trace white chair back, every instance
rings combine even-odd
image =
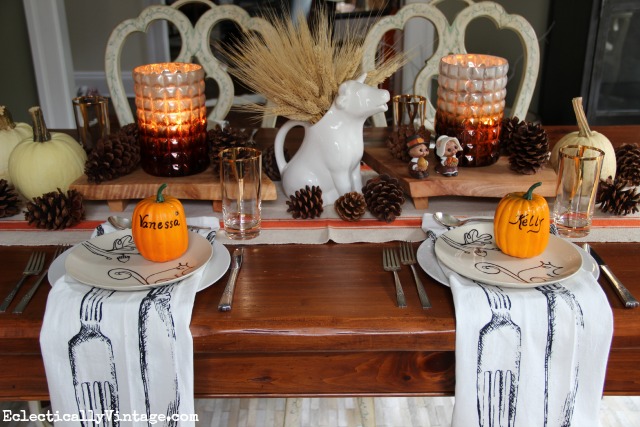
[[[234,103],[242,102],[235,96],[233,81],[227,70],[227,66],[214,57],[210,47],[210,32],[220,21],[232,21],[245,31],[255,31],[267,37],[274,31],[272,25],[263,18],[252,17],[243,9],[234,5],[217,5],[207,0],[179,0],[170,6],[156,5],[145,8],[137,18],[125,20],[113,29],[108,41],[105,53],[105,70],[112,103],[121,126],[135,122],[123,84],[120,58],[124,42],[129,35],[135,32],[146,32],[150,23],[157,20],[166,20],[175,25],[181,37],[182,43],[180,53],[173,61],[178,62],[193,62],[195,57],[205,70],[206,78],[214,79],[218,85],[219,93],[214,106],[208,117],[209,120],[224,120]],[[178,9],[186,3],[201,3],[211,7],[197,21],[194,27],[186,16]],[[276,117],[263,117],[262,127],[275,127]]]
[[[362,64],[363,72],[374,68],[380,42],[388,31],[403,30],[409,19],[419,17],[428,20],[434,25],[438,43],[433,55],[426,61],[424,66],[417,74],[413,84],[413,94],[426,97],[428,101],[427,110],[426,127],[433,130],[434,126],[435,108],[430,98],[432,81],[438,75],[439,62],[442,57],[452,53],[467,53],[465,47],[465,33],[470,22],[477,18],[484,17],[490,18],[499,29],[508,29],[514,31],[522,42],[524,53],[524,70],[510,114],[524,120],[527,113],[536,84],[540,63],[539,47],[537,37],[530,23],[521,16],[507,13],[499,4],[489,1],[475,2],[471,0],[463,0],[468,6],[461,10],[450,25],[445,15],[435,6],[447,0],[431,0],[423,3],[412,3],[403,7],[394,15],[387,16],[381,19],[369,29],[365,41],[365,47]],[[387,123],[384,113],[380,113],[373,117],[373,126],[386,127]]]

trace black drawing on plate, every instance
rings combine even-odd
[[[100,323],[102,319],[102,308],[103,300],[111,296],[115,292],[97,288],[91,288],[82,299],[80,310],[80,331],[68,341],[69,356],[76,401],[80,418],[87,418],[94,414],[107,414],[111,411],[118,412],[119,408],[118,388],[115,365],[111,340],[100,331]],[[119,425],[118,421],[114,420],[109,425]]]
[[[125,268],[116,268],[108,271],[108,276],[115,280],[125,280],[132,278],[139,282],[140,284],[145,285],[157,284],[180,278],[192,272],[196,267],[190,265],[189,262],[184,263],[178,262],[178,264],[164,270],[155,272],[147,276],[144,276],[133,270]]]
[[[479,262],[475,264],[475,268],[480,272],[491,275],[501,274],[505,274],[513,279],[523,283],[543,283],[555,280],[562,274],[561,270],[565,267],[555,265],[551,262],[539,261],[539,265],[515,271],[512,271],[502,265],[489,262]]]
[[[491,320],[479,330],[477,361],[477,380],[476,384],[477,398],[477,407],[480,427],[511,427],[515,425],[520,370],[521,350],[521,328],[513,322],[510,315],[511,301],[509,297],[501,288],[488,286],[475,282],[485,292],[491,312]]]
[[[167,414],[166,426],[176,426],[178,421],[171,421],[171,415],[178,413],[180,401],[178,382],[176,354],[176,335],[173,317],[171,311],[171,301],[173,284],[152,289],[142,301],[139,310],[139,339],[141,372],[144,388],[147,415],[154,414]],[[155,368],[149,365],[149,358],[153,358]],[[166,371],[157,369],[158,366],[167,367]],[[153,333],[154,340],[149,339]]]
[[[580,353],[580,345],[582,333],[584,329],[584,319],[582,309],[574,294],[559,283],[535,288],[546,296],[548,313],[547,338],[545,353],[544,426],[551,425],[570,426],[574,409],[579,380],[579,363],[577,358]],[[575,328],[573,338],[568,340],[566,336],[560,339],[556,336],[557,328],[561,326],[564,330],[569,330],[566,322],[566,318],[573,318]],[[570,381],[560,381],[566,377],[568,372],[571,376]],[[560,324],[558,318],[563,319]],[[554,382],[553,387],[549,382]]]
[[[101,256],[109,260],[116,258],[119,262],[125,263],[130,260],[131,255],[140,255],[131,235],[125,235],[120,238],[114,240],[111,248],[105,249],[97,246],[89,241],[81,243],[85,248],[96,255]]]
[[[488,251],[500,251],[498,247],[494,244],[492,235],[489,233],[480,234],[478,230],[474,228],[463,234],[463,241],[459,242],[444,234],[439,237],[450,246],[463,252],[466,254],[473,254],[479,256],[487,256]]]

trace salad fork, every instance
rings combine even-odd
[[[397,304],[400,309],[406,307],[406,302],[398,274],[397,273],[400,269],[400,265],[398,261],[398,257],[396,251],[389,248],[383,248],[383,267],[385,271],[389,271],[393,272],[395,284]]]
[[[22,277],[7,296],[3,302],[0,306],[0,313],[5,312],[8,307],[12,301],[25,280],[29,275],[35,275],[39,273],[42,269],[44,265],[45,253],[43,252],[33,252],[30,257],[24,270]]]
[[[17,306],[13,309],[13,314],[21,314],[26,306],[30,301],[33,296],[36,292],[43,280],[47,275],[50,267],[54,260],[61,254],[71,246],[68,245],[63,245],[57,247],[54,253],[48,268],[43,271],[36,281],[29,290],[23,297]]]
[[[419,278],[415,268],[416,258],[412,246],[410,242],[405,241],[400,244],[401,249],[400,252],[401,263],[404,265],[409,265],[412,271],[416,285],[417,290],[421,303],[423,309],[427,309],[432,307],[429,299],[426,293],[424,286]]]

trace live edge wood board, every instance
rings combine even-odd
[[[98,184],[90,183],[85,174],[78,179],[69,187],[80,192],[86,200],[102,200],[106,201],[111,211],[123,211],[130,200],[145,198],[155,194],[162,183],[168,183],[165,193],[182,200],[212,200],[214,211],[220,211],[222,195],[219,177],[210,168],[198,174],[181,177],[158,177],[147,174],[140,168],[128,175]],[[277,194],[275,184],[263,173],[261,191],[263,200],[276,200]]]
[[[411,178],[408,173],[408,164],[393,157],[388,147],[365,147],[363,161],[378,173],[385,173],[398,179],[404,192],[412,197],[416,209],[427,209],[429,197],[444,196],[494,197],[501,198],[507,193],[519,191],[525,192],[533,183],[542,182],[542,186],[536,188],[536,193],[545,197],[555,197],[556,174],[550,166],[542,169],[533,175],[523,175],[510,170],[507,157],[501,157],[494,165],[482,167],[460,167],[458,176],[452,177],[445,177],[435,172],[436,159],[433,154],[429,154],[429,177],[423,180]]]

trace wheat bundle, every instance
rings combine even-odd
[[[231,45],[227,49],[231,73],[250,89],[265,96],[268,102],[264,104],[246,104],[242,109],[259,113],[265,116],[280,116],[312,123],[319,121],[329,109],[338,92],[339,85],[345,81],[355,79],[362,73],[361,65],[364,48],[363,39],[351,25],[339,40],[335,37],[328,14],[322,11],[311,26],[301,14],[295,21],[288,15],[284,17],[266,16],[276,30],[271,34],[263,36],[254,32],[245,32],[242,39]],[[367,70],[366,84],[378,85],[403,66],[406,61],[404,54],[395,54],[387,57],[372,70]]]

